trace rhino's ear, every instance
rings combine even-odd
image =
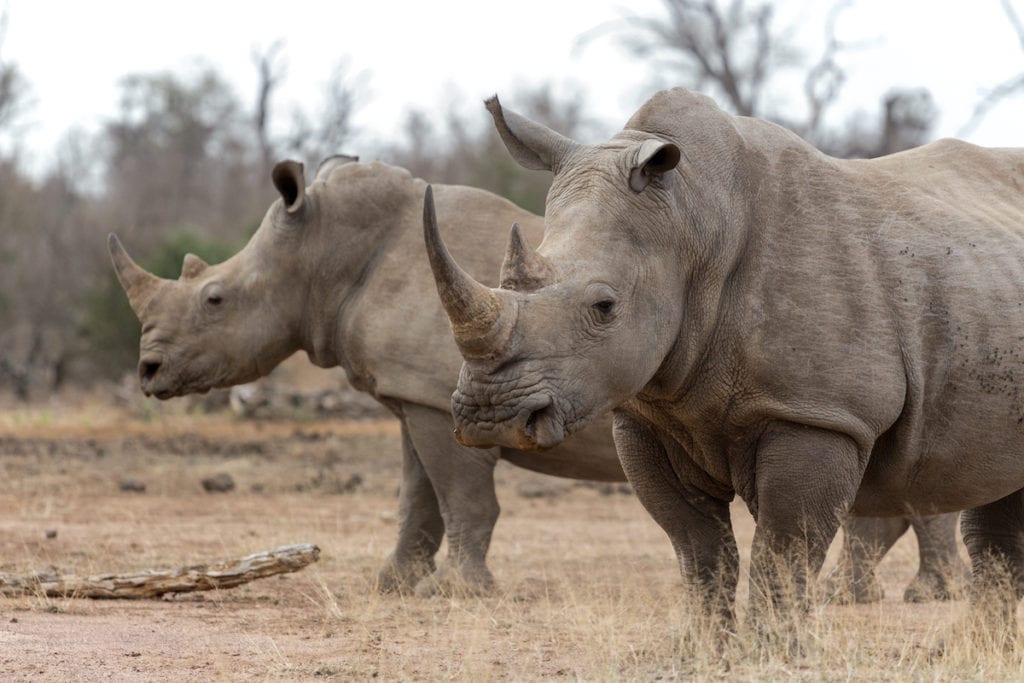
[[[674,169],[679,162],[681,157],[680,150],[675,144],[653,139],[643,141],[637,150],[629,177],[629,186],[633,191],[638,193],[645,189],[652,181],[657,181],[666,173]]]
[[[303,164],[292,160],[286,160],[276,163],[272,171],[272,180],[275,187],[281,196],[286,210],[290,214],[294,215],[303,208],[305,197],[305,184]]]
[[[209,265],[199,257],[191,253],[187,253],[184,258],[182,268],[180,279],[185,280],[194,278],[200,275]]]
[[[315,180],[324,180],[331,171],[342,165],[359,161],[359,157],[351,155],[339,154],[328,157],[321,162],[318,167],[315,176]]]
[[[496,95],[485,101],[485,106],[492,116],[497,130],[509,152],[518,163],[527,169],[557,171],[566,157],[578,146],[576,142],[559,134],[543,125],[532,121],[514,112],[503,109]]]

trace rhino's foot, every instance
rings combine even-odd
[[[903,600],[908,603],[919,603],[931,601],[938,601],[957,600],[963,598],[969,581],[969,574],[964,566],[952,571],[928,573],[919,573],[904,591]]]
[[[433,558],[400,562],[392,557],[387,561],[378,574],[376,590],[381,593],[389,593],[412,594],[417,586],[425,577],[429,577],[435,570],[435,564]]]
[[[438,597],[478,597],[490,594],[494,589],[495,582],[491,573],[486,567],[453,567],[449,565],[445,565],[432,574],[422,579],[416,587],[415,592],[416,596],[421,598]]]
[[[868,604],[881,601],[884,597],[884,591],[873,572],[866,573],[856,580],[847,573],[837,570],[823,583],[822,592],[825,602],[841,605],[858,604]]]

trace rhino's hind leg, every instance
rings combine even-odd
[[[970,571],[959,554],[956,538],[957,513],[912,517],[910,521],[917,538],[919,553],[919,569],[917,575],[904,591],[903,599],[907,602],[922,602],[934,600],[952,600],[961,598],[970,579]]]
[[[884,596],[884,592],[875,575],[875,568],[881,559],[911,525],[906,517],[883,518],[850,516],[843,523],[843,542],[841,556],[824,589],[828,601],[842,604],[879,602]]]
[[[1024,491],[1018,491],[992,503],[962,513],[961,526],[963,537],[972,561],[972,584],[970,593],[974,633],[981,632],[986,638],[997,640],[1005,647],[1013,644],[1016,636],[1016,605],[1024,593]]]
[[[435,571],[434,557],[442,541],[444,530],[444,523],[433,487],[412,442],[408,427],[403,418],[402,424],[403,472],[400,492],[399,515],[399,538],[395,548],[378,575],[377,587],[381,592],[411,591],[421,579]]]
[[[403,409],[412,442],[435,492],[448,543],[448,551],[445,564],[421,580],[416,589],[417,596],[427,597],[437,594],[484,594],[493,589],[493,577],[486,565],[486,556],[491,538],[500,510],[495,492],[493,474],[498,457],[496,449],[486,450],[469,448],[459,445],[453,435],[451,414],[418,405],[404,404]]]

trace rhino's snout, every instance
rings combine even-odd
[[[473,447],[492,447],[497,445],[517,448],[523,450],[543,450],[556,446],[565,439],[565,425],[550,396],[537,396],[509,419],[498,422],[485,421],[471,409],[467,410],[465,406],[456,406],[455,414],[456,422],[454,432],[457,441],[463,445]]]
[[[162,360],[158,356],[140,358],[138,369],[141,389],[146,396],[150,396],[154,393],[152,390],[153,381],[160,369]]]

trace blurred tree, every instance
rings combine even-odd
[[[976,105],[971,117],[958,133],[961,136],[965,136],[976,128],[994,107],[1004,100],[1016,94],[1024,93],[1024,69],[993,87]],[[1012,4],[1011,0],[1002,0],[1002,7],[1009,23],[1016,33],[1021,49],[1024,50],[1024,23]]]
[[[121,82],[120,116],[106,125],[103,135],[106,150],[105,195],[104,202],[110,228],[130,236],[140,248],[150,247],[169,226],[202,226],[202,231],[227,239],[236,239],[250,232],[265,209],[266,181],[257,184],[255,169],[257,159],[250,130],[233,91],[214,69],[204,66],[185,77],[169,73],[126,76]]]
[[[8,25],[9,17],[6,5],[0,11],[0,134],[9,133],[17,122],[19,118],[30,105],[29,86],[16,64],[4,61],[2,49],[5,41]]]
[[[852,4],[852,0],[839,0],[831,6],[826,19],[824,48],[817,61],[808,67],[788,32],[774,27],[774,4],[766,0],[752,3],[744,0],[662,0],[667,14],[652,18],[629,13],[620,20],[601,26],[580,38],[581,46],[611,31],[623,47],[662,74],[671,74],[679,83],[714,96],[726,108],[741,116],[753,116],[774,121],[788,128],[830,154],[838,156],[878,156],[924,143],[938,113],[929,94],[925,89],[891,90],[881,100],[881,114],[869,127],[859,120],[842,132],[825,127],[827,112],[837,101],[847,76],[839,61],[842,52],[862,46],[837,39],[837,20]],[[788,108],[776,112],[765,105],[772,94],[777,101],[786,72],[802,69],[804,108]]]
[[[409,110],[403,127],[404,139],[385,152],[391,161],[432,182],[471,185],[492,191],[535,213],[543,213],[546,194],[551,181],[549,172],[524,170],[508,155],[494,130],[489,117],[481,106],[476,117],[468,120],[453,104],[449,104],[443,120],[443,127],[436,126],[422,110]],[[586,105],[582,91],[573,84],[557,90],[551,83],[518,90],[510,99],[523,113],[569,136],[585,135],[592,123],[582,115]]]
[[[284,45],[283,40],[277,40],[264,50],[254,49],[252,55],[253,62],[256,67],[258,76],[257,95],[254,116],[254,125],[259,143],[261,155],[261,170],[264,177],[269,177],[274,161],[274,146],[271,141],[270,124],[271,107],[273,94],[284,78],[285,66],[281,61],[280,54]]]
[[[316,169],[320,162],[327,157],[337,154],[354,152],[343,148],[354,135],[353,117],[365,95],[366,72],[353,74],[347,61],[343,60],[336,65],[325,85],[319,110],[311,118],[309,113],[299,108],[293,109],[291,127],[284,144],[287,155],[305,163],[308,169]]]

